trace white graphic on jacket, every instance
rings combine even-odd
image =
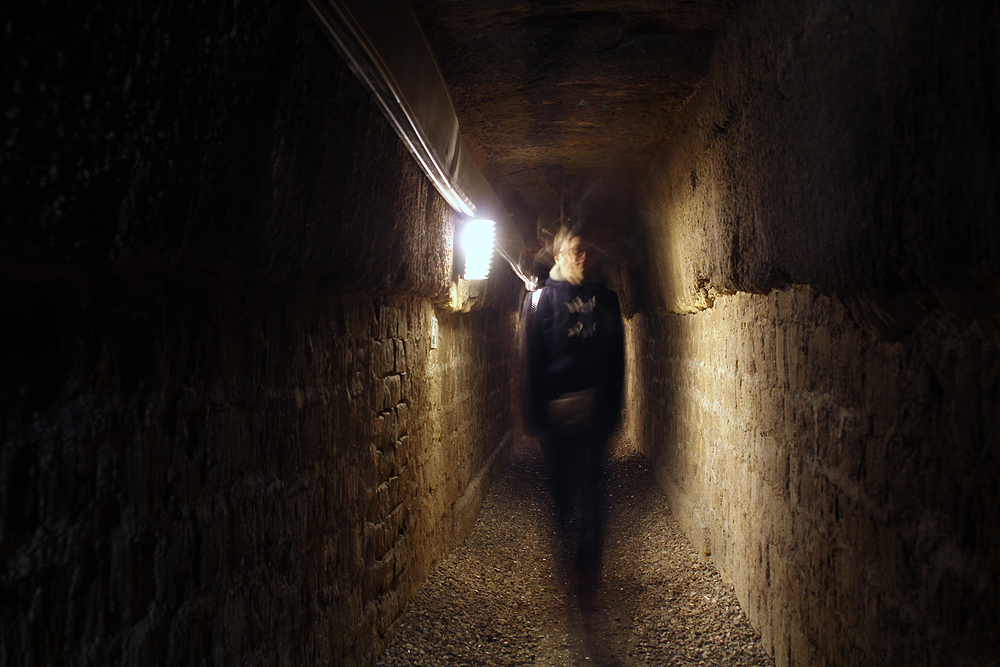
[[[592,296],[591,299],[585,302],[578,296],[572,300],[567,302],[566,305],[568,312],[573,313],[592,313],[596,304],[596,296]]]
[[[566,308],[569,313],[580,314],[584,315],[581,320],[573,323],[567,328],[567,336],[571,338],[575,337],[588,338],[594,336],[596,329],[596,324],[593,320],[592,315],[596,305],[596,296],[592,296],[589,300],[585,301],[578,296],[573,299],[566,302]]]

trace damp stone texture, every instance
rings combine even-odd
[[[513,439],[517,280],[501,267],[460,313],[453,308],[452,239],[456,220],[301,2],[195,8],[169,1],[152,7],[73,6],[47,17],[12,10],[4,36],[14,55],[3,99],[10,132],[2,143],[4,223],[0,229],[0,350],[0,663],[101,665],[292,664],[372,665],[391,637],[399,615],[433,564],[470,530],[483,493]]]
[[[654,460],[657,475],[685,531],[732,584],[779,666],[992,665],[999,653],[1000,543],[997,536],[1000,423],[1000,247],[996,126],[989,118],[1000,110],[996,83],[998,7],[978,2],[956,11],[936,4],[779,1],[744,3],[735,11],[716,45],[705,83],[689,102],[647,183],[635,247],[649,247],[648,265],[632,262],[641,309],[629,321],[629,406],[625,432]]]

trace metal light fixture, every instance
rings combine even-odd
[[[478,255],[482,268],[474,268],[474,247],[481,242],[470,242],[464,276],[467,280],[481,280],[487,277],[493,249],[506,261],[528,290],[534,290],[538,283],[530,271],[531,262],[524,242],[492,188],[476,165],[463,139],[446,84],[408,0],[306,0],[338,50],[362,83],[371,93],[397,133],[441,195],[462,216],[490,216],[499,222],[501,239],[490,241],[491,248]],[[455,260],[461,264],[462,238],[462,229],[457,232]],[[475,227],[471,222],[460,228]]]
[[[491,220],[477,219],[468,221],[461,226],[460,237],[461,249],[465,259],[465,263],[463,275],[466,280],[480,280],[488,278],[495,242],[495,222]]]

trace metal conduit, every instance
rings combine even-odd
[[[398,134],[442,196],[457,211],[467,216],[495,220],[499,229],[497,249],[530,290],[535,281],[513,256],[524,257],[525,245],[505,209],[473,160],[465,144],[447,87],[414,13],[406,0],[306,0],[353,71],[374,96],[378,104]]]

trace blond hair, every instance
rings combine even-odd
[[[581,227],[577,225],[563,225],[557,232],[553,240],[552,251],[553,258],[560,253],[563,246],[566,242],[574,238],[579,237],[586,240]]]

